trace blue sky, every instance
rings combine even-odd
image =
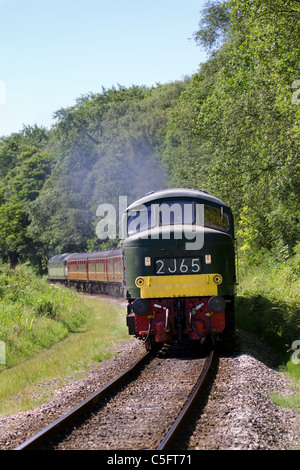
[[[197,71],[201,62],[206,61],[206,55],[195,43],[191,36],[198,28],[201,10],[206,0],[7,0],[0,0],[0,136],[20,131],[24,125],[37,125],[49,128],[54,122],[52,118],[54,112],[60,108],[74,105],[77,97],[92,92],[101,92],[102,88],[110,88],[119,84],[128,87],[132,85],[153,85],[178,80]]]

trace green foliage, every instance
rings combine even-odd
[[[81,311],[88,311],[88,324],[81,328],[75,333],[59,341],[60,330],[58,321],[50,323],[48,318],[39,317],[39,323],[44,319],[45,324],[52,325],[51,329],[35,330],[35,342],[53,343],[50,348],[45,349],[34,355],[29,354],[33,344],[28,341],[28,354],[14,358],[14,367],[0,366],[0,414],[12,414],[22,411],[31,409],[46,402],[59,385],[63,383],[71,377],[80,379],[101,361],[116,355],[115,345],[120,341],[128,337],[125,319],[125,309],[117,305],[94,298],[80,297]],[[77,312],[72,318],[77,318],[83,324]],[[23,351],[25,344],[25,337],[23,333]],[[19,338],[15,336],[16,343]],[[79,301],[78,296],[75,306]]]
[[[199,25],[199,30],[194,34],[194,38],[197,43],[206,49],[211,50],[217,49],[225,39],[230,29],[230,24],[228,2],[224,2],[214,1],[215,2],[208,1],[202,10],[201,21]]]
[[[299,240],[300,226],[300,193],[299,124],[300,107],[292,97],[292,84],[300,77],[299,26],[299,2],[272,1],[256,0],[252,2],[231,0],[222,4],[215,2],[207,6],[196,38],[203,45],[214,44],[214,38],[208,41],[204,33],[224,31],[222,45],[200,69],[199,73],[193,77],[170,116],[164,150],[163,160],[169,172],[173,184],[206,189],[226,201],[233,209],[240,236],[250,252],[265,249],[280,253],[287,247],[288,254],[292,255],[294,247]],[[219,11],[214,18],[213,11]]]
[[[6,343],[6,366],[10,367],[22,360],[35,354],[41,350],[68,336],[72,332],[77,331],[86,325],[88,320],[88,310],[83,307],[75,293],[66,289],[54,287],[48,284],[47,280],[36,276],[29,267],[19,265],[14,271],[7,265],[1,265],[0,270],[0,340]]]
[[[51,172],[53,164],[53,157],[48,152],[39,150],[39,147],[32,144],[43,145],[47,142],[46,131],[36,128],[24,128],[23,132],[19,134],[13,134],[11,137],[2,139],[0,147],[0,161],[3,165],[7,165],[5,173],[0,181],[0,257],[5,260],[9,259],[12,265],[15,265],[20,258],[27,259],[36,260],[36,247],[28,232],[28,228],[30,224],[28,205],[37,198]]]
[[[44,128],[39,128],[36,126],[24,126],[22,130],[18,133],[14,133],[9,136],[3,137],[0,140],[0,180],[11,170],[16,166],[18,160],[18,156],[23,152],[27,151],[31,147],[37,147],[41,146],[44,148],[47,144],[49,138],[48,131]]]
[[[290,359],[292,342],[300,338],[300,280],[299,276],[300,266],[300,244],[296,247],[294,256],[281,263],[268,253],[260,253],[260,263],[250,266],[244,255],[240,259],[240,281],[237,300],[237,324],[241,327],[257,334],[276,349],[280,359],[284,364]]]

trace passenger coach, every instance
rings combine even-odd
[[[48,265],[48,276],[51,281],[59,281],[70,287],[73,287],[80,291],[84,291],[92,293],[101,293],[119,296],[123,296],[123,274],[122,255],[121,248],[103,251],[84,253],[68,253],[61,255],[56,255],[49,260]]]

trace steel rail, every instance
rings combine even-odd
[[[130,374],[140,367],[147,359],[151,353],[147,351],[143,356],[136,361],[127,369],[100,389],[91,395],[71,410],[37,433],[17,447],[13,450],[36,450],[41,448],[43,444],[59,434],[77,419],[85,413],[89,411],[98,404],[100,400],[107,397],[112,390],[118,386],[128,378]]]
[[[214,357],[214,351],[212,350],[209,355],[205,365],[201,372],[197,382],[194,387],[188,399],[171,427],[165,436],[156,449],[157,450],[174,450],[174,447],[172,447],[180,432],[186,420],[189,415],[193,405],[194,405],[200,391],[201,390],[212,364]]]

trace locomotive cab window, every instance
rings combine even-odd
[[[193,201],[173,200],[166,201],[138,207],[135,209],[128,211],[127,216],[127,234],[130,236],[136,233],[160,226],[180,225],[185,224],[191,225],[195,223],[195,209]]]
[[[128,237],[136,233],[147,230],[151,227],[151,206],[141,206],[127,212],[127,231]]]
[[[157,227],[183,225],[193,225],[204,226],[227,232],[230,228],[229,217],[226,207],[200,203],[202,202],[180,199],[173,199],[140,206],[128,211],[127,216],[127,235],[129,236]]]
[[[191,201],[176,200],[172,200],[161,203],[159,207],[159,218],[160,226],[175,225],[191,225],[195,223],[195,216],[194,203]]]
[[[218,230],[227,231],[229,230],[229,218],[227,213],[223,206],[218,206],[218,207],[206,204],[205,203],[204,210],[204,226],[216,229]]]

